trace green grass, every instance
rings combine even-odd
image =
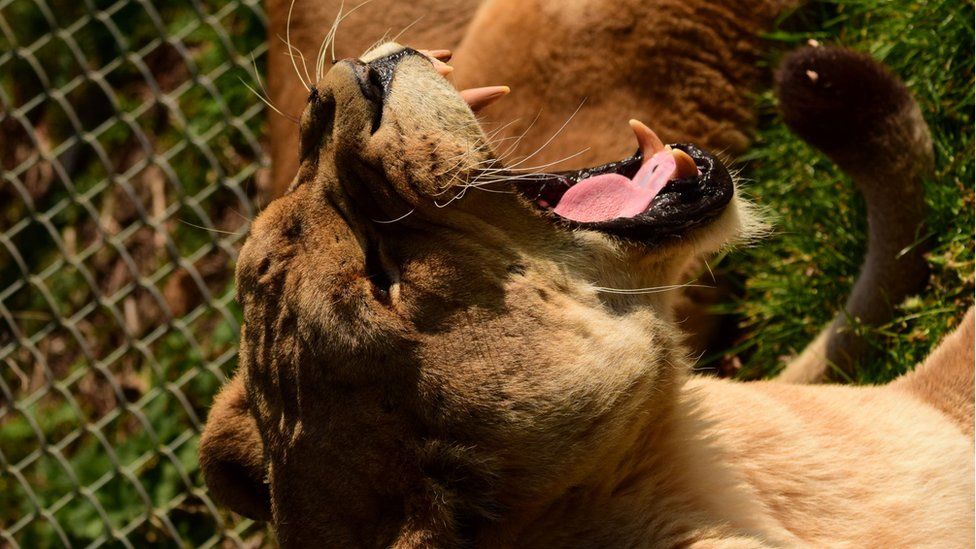
[[[840,0],[816,6],[801,25],[812,24],[816,32],[775,31],[768,38],[779,47],[767,62],[774,66],[782,52],[804,45],[809,38],[869,53],[899,75],[913,92],[933,133],[937,170],[924,187],[930,211],[927,227],[931,276],[924,288],[898,305],[896,318],[884,326],[863,330],[872,346],[872,358],[852,381],[863,383],[886,382],[921,361],[945,333],[953,328],[973,302],[974,241],[973,10],[972,2],[911,0]],[[754,146],[743,160],[750,195],[773,212],[776,234],[753,248],[733,253],[723,260],[719,270],[741,281],[741,299],[719,309],[737,316],[742,333],[728,355],[738,355],[743,365],[738,375],[744,379],[772,375],[782,367],[786,358],[802,349],[843,304],[864,254],[866,223],[863,203],[847,178],[823,156],[789,133],[777,115],[772,91],[758,98],[762,121]]]

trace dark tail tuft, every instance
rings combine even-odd
[[[868,253],[845,309],[795,363],[789,366],[782,377],[792,381],[813,381],[822,378],[830,363],[849,373],[868,351],[866,342],[851,330],[849,318],[868,325],[877,325],[891,319],[893,306],[921,287],[927,276],[924,247],[920,241],[926,210],[921,182],[933,172],[933,155],[931,137],[917,104],[904,84],[884,67],[867,55],[839,48],[811,47],[792,52],[784,61],[776,77],[781,112],[786,123],[795,133],[820,150],[852,177],[867,203],[869,232]]]
[[[785,122],[799,136],[829,156],[845,170],[857,169],[862,161],[889,159],[893,146],[901,145],[931,157],[931,143],[925,130],[923,135],[905,135],[902,127],[913,122],[907,112],[916,109],[914,99],[901,81],[868,55],[840,48],[808,47],[793,52],[784,60],[776,77],[781,112]],[[892,142],[909,136],[911,141]]]

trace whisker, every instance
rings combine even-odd
[[[515,141],[509,148],[503,156],[499,157],[485,159],[475,164],[475,166],[488,163],[490,167],[504,159],[533,126],[541,114],[541,110],[526,129],[519,136],[512,136],[493,141],[490,139],[474,148],[458,154],[446,160],[447,162],[457,159],[454,165],[442,171],[440,175],[446,174],[458,168],[464,161],[469,156],[485,148],[491,148],[495,144],[514,139]],[[518,122],[521,118],[516,118],[497,129],[492,135],[497,135],[497,133]],[[445,191],[453,186],[449,182],[444,188]]]
[[[264,84],[263,80],[260,75],[260,72],[257,66],[256,62],[256,58],[252,52],[250,55],[252,63],[253,75],[259,86],[264,94],[270,97]]]
[[[339,27],[344,19],[356,11],[363,6],[371,2],[373,0],[365,0],[340,17],[336,21],[331,43],[330,49],[331,53],[331,64],[335,65],[337,61],[335,53],[335,48],[336,38]]]
[[[505,152],[498,156],[498,160],[501,161],[506,160],[517,148],[520,143],[541,117],[542,111],[541,109],[526,128],[508,148]]]
[[[285,44],[289,49],[289,53],[294,48],[291,43],[290,38],[290,24],[293,10],[296,0],[291,0],[286,20],[286,33]],[[290,55],[294,70],[299,79],[308,92],[311,92],[310,84],[305,81],[299,71],[297,63],[293,55]],[[302,56],[303,65],[304,63],[304,57]],[[308,75],[306,66],[306,77]]]
[[[717,281],[714,273],[707,260],[708,259],[703,259],[703,262],[713,282],[717,283]]]
[[[371,51],[388,40],[389,35],[391,31],[392,33],[392,28],[387,28],[387,29],[382,36],[368,47],[363,51],[367,52]]]
[[[411,210],[399,217],[395,219],[391,220],[385,220],[387,221],[373,219],[372,221],[376,223],[385,224],[389,224],[394,223],[400,221],[404,219],[413,213],[414,213],[415,209],[411,209]]]
[[[198,225],[194,224],[180,218],[180,222],[194,228],[200,229],[209,232],[228,235],[233,236],[237,236],[241,234],[241,232],[235,232],[225,231],[213,228]]]
[[[515,194],[517,191],[506,190],[490,189],[486,188],[482,185],[472,185],[471,187],[479,191],[484,192],[499,194]]]
[[[393,37],[390,41],[395,42],[405,33],[411,28],[421,21],[424,17],[424,15],[421,15],[402,29],[398,34]]]
[[[482,166],[487,167],[476,168],[476,174],[473,179],[455,184],[456,176],[451,179],[440,192],[433,196],[439,196],[451,188],[460,187],[460,191],[445,203],[434,202],[437,207],[442,208],[463,197],[469,187],[488,192],[511,194],[512,191],[484,188],[489,185],[520,180],[530,180],[550,176],[539,171],[579,156],[589,151],[588,147],[560,159],[535,166],[520,166],[543,151],[572,121],[582,108],[586,100],[584,99],[560,127],[537,149],[508,167],[494,167],[510,155],[542,115],[540,110],[529,125],[520,135],[494,139],[503,130],[518,121],[517,119],[511,121],[487,135],[484,141],[477,146],[451,157],[447,161],[456,160],[452,166],[442,171],[441,175],[454,171],[471,155],[486,148],[494,148],[505,141],[514,140],[501,156],[486,159],[475,163],[475,167]]]
[[[242,84],[257,97],[276,113],[290,121],[296,124],[299,124],[299,118],[286,114],[279,109],[268,99],[267,99],[261,94],[256,91],[241,78],[239,78]]]
[[[558,164],[587,152],[590,148],[585,148],[571,155],[546,164],[524,169],[530,171],[530,173],[515,173],[511,175],[501,175],[509,173],[505,168],[492,168],[479,174],[469,185],[478,188],[491,184],[496,184],[515,181],[529,181],[537,179],[543,179],[555,175],[543,172],[537,172],[536,170]]]
[[[249,224],[253,223],[253,219],[248,217],[241,213],[236,209],[232,207],[231,206],[230,211],[231,211],[244,220]],[[258,213],[259,214],[260,212],[260,207]]]
[[[278,35],[278,39],[285,44],[289,51],[284,53],[284,55],[289,56],[292,60],[294,62],[296,58],[300,60],[305,68],[305,76],[302,76],[300,72],[296,72],[300,80],[305,84],[307,89],[309,88],[306,82],[311,82],[310,77],[307,71],[307,68],[303,54],[298,48],[287,43],[285,38]],[[296,64],[296,71],[298,70]],[[307,77],[310,80],[306,80]]]
[[[601,293],[606,293],[626,295],[653,294],[685,288],[714,288],[714,286],[687,283],[683,284],[669,285],[664,286],[644,288],[613,288],[593,286],[594,290]]]
[[[461,190],[453,197],[443,204],[438,203],[435,199],[434,202],[435,206],[439,208],[444,208],[448,206],[455,201],[463,197],[467,190],[468,186],[462,186]]]
[[[257,66],[255,57],[252,52],[251,57],[253,71],[253,75],[260,88],[263,93],[259,93],[256,91],[242,79],[240,79],[243,85],[246,87],[267,105],[274,112],[294,123],[298,124],[299,120],[297,116],[286,114],[271,102],[270,95],[267,90],[261,77],[260,72]]]
[[[529,167],[517,168],[502,167],[500,168],[486,168],[480,172],[482,173],[518,173],[522,172],[533,173],[538,170],[556,165],[586,153],[590,150],[590,147],[586,147],[576,152],[556,160],[543,164]],[[538,174],[541,175],[550,175],[548,174]]]
[[[333,22],[320,45],[316,58],[316,74],[317,80],[323,76],[325,57],[329,45],[334,38],[334,34],[340,17],[344,8],[345,0],[341,1],[336,17]]]
[[[550,138],[546,142],[530,155],[509,167],[511,168],[517,166],[535,156],[544,149],[565,129],[578,113],[586,102],[585,97],[576,109]]]

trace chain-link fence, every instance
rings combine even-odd
[[[216,508],[204,490],[196,456],[198,438],[213,394],[235,367],[239,312],[233,299],[232,264],[254,211],[253,200],[268,175],[260,136],[263,126],[263,104],[241,81],[260,86],[254,75],[264,61],[266,20],[257,0],[0,0],[0,373],[0,547],[193,545],[199,546],[255,544],[264,540],[261,525],[236,520]]]

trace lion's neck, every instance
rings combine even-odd
[[[719,539],[744,539],[751,536],[775,537],[776,525],[769,524],[756,500],[739,480],[731,464],[724,461],[718,443],[705,437],[708,425],[698,412],[697,394],[679,385],[672,405],[612,460],[605,462],[586,483],[570,487],[548,499],[512,511],[501,524],[494,525],[483,538],[488,545],[545,546],[600,546],[611,540],[622,546],[674,546]]]

